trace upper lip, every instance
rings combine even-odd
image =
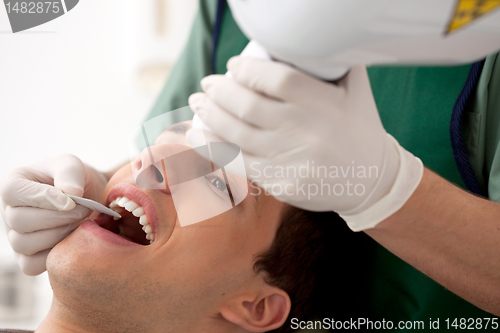
[[[112,188],[109,193],[107,199],[106,204],[109,208],[110,203],[118,197],[126,197],[131,200],[138,204],[143,208],[148,220],[148,221],[156,240],[158,228],[157,212],[155,204],[153,200],[149,196],[149,195],[132,184],[128,183],[120,183]]]

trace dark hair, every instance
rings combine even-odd
[[[266,282],[287,292],[291,299],[292,305],[290,313],[284,325],[273,332],[282,333],[291,331],[291,319],[308,320],[336,317],[336,319],[352,317],[358,311],[357,303],[351,294],[352,290],[348,288],[349,284],[357,283],[362,274],[358,271],[362,266],[363,246],[359,243],[365,235],[350,231],[343,220],[336,214],[332,212],[319,213],[307,211],[292,207],[287,207],[282,216],[282,221],[276,233],[275,239],[267,251],[257,256],[254,269],[257,273],[264,272],[266,277]],[[332,303],[339,305],[332,307]]]

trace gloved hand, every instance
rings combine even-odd
[[[19,265],[24,273],[28,275],[38,275],[46,270],[46,258],[51,249],[77,227],[90,214],[88,209],[77,205],[62,192],[95,200],[99,200],[107,181],[105,176],[91,167],[82,163],[80,159],[72,155],[61,155],[43,161],[28,167],[17,168],[11,171],[1,183],[2,214],[11,246],[16,253]]]
[[[383,128],[373,96],[365,67],[352,68],[351,72],[339,84],[326,83],[311,77],[285,64],[252,58],[235,57],[228,62],[228,69],[234,78],[217,75],[208,76],[202,80],[203,93],[192,94],[189,102],[191,107],[211,130],[222,139],[238,144],[244,153],[247,176],[275,197],[290,204],[307,210],[322,211],[332,210],[338,212],[355,231],[371,228],[398,210],[409,198],[419,183],[423,173],[423,166],[420,160],[404,149]],[[199,130],[192,129],[187,134],[188,142],[195,147],[203,134]]]

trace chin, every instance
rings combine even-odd
[[[107,303],[112,303],[116,298],[116,293],[117,283],[110,283],[117,280],[116,271],[94,256],[94,252],[89,241],[78,237],[76,231],[64,240],[55,246],[50,252],[48,256],[46,265],[50,282],[55,296],[67,302],[72,301],[87,305],[100,303],[95,301],[100,300],[104,306]]]
[[[65,275],[75,275],[75,278],[100,268],[96,261],[95,251],[92,250],[93,246],[89,240],[79,236],[78,228],[62,241],[55,246],[50,252],[47,259],[47,269],[49,276],[66,271]]]
[[[127,313],[135,313],[139,321],[143,318],[147,318],[152,311],[146,303],[150,305],[156,303],[163,304],[168,297],[170,288],[161,284],[148,276],[147,271],[135,258],[131,260],[124,260],[122,255],[110,255],[107,246],[103,250],[101,241],[88,236],[88,232],[78,228],[69,236],[53,248],[47,259],[47,269],[54,296],[76,307],[86,307],[81,311],[86,311],[91,308],[115,316],[118,312]]]
[[[64,292],[65,290],[74,291],[80,294],[91,289],[92,281],[92,277],[98,275],[95,271],[95,267],[90,267],[89,262],[82,250],[86,248],[76,240],[72,241],[72,235],[71,235],[55,246],[50,252],[47,258],[47,270],[51,285],[55,296],[59,296],[57,292]]]
[[[47,259],[47,270],[50,282],[54,295],[54,303],[63,304],[63,308],[69,310],[72,317],[85,319],[84,326],[104,332],[116,332],[125,331],[131,327],[136,327],[145,332],[152,331],[150,326],[152,321],[148,316],[147,307],[142,300],[144,296],[134,291],[142,289],[129,275],[115,270],[111,267],[105,267],[95,262],[89,254],[84,251],[80,251],[82,245],[68,237],[51,250]]]

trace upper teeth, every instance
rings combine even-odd
[[[115,211],[120,214],[122,212],[122,208],[132,213],[134,216],[139,218],[139,223],[143,226],[142,228],[146,235],[146,239],[150,240],[150,243],[153,243],[154,239],[154,235],[144,210],[141,206],[135,202],[125,197],[118,197],[110,203],[109,207]],[[120,218],[114,218],[117,220]]]

